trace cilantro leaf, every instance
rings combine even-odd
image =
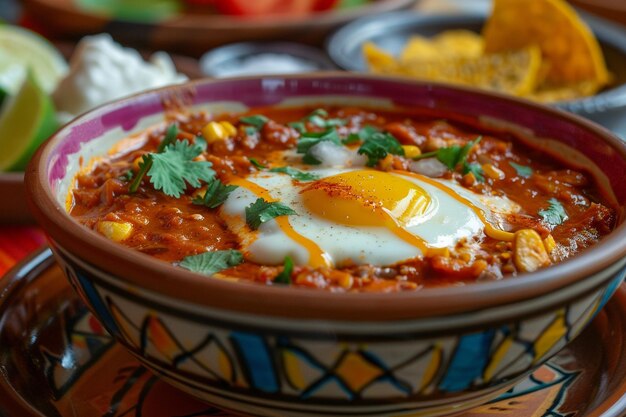
[[[262,129],[263,127],[269,120],[268,118],[262,115],[250,115],[252,116],[248,116],[242,117],[238,120],[242,123],[253,126],[258,129]]]
[[[268,171],[272,172],[276,172],[283,173],[290,176],[292,178],[299,181],[313,181],[319,179],[319,176],[314,174],[296,169],[288,166],[283,166],[285,167],[280,167],[272,168]]]
[[[326,120],[326,127],[334,127],[343,126],[347,124],[347,120],[339,118],[332,118]]]
[[[482,139],[482,136],[478,136],[474,141],[471,141],[466,144],[462,147],[459,153],[458,158],[457,165],[461,163],[465,163],[469,154],[473,147],[479,143]]]
[[[274,283],[283,284],[291,284],[291,276],[293,272],[293,261],[290,256],[286,256],[284,260],[284,264],[283,271],[276,276],[273,281]]]
[[[378,134],[382,133],[379,129],[373,126],[369,125],[367,125],[360,129],[356,134],[361,141],[366,141],[372,139]]]
[[[306,131],[305,125],[303,122],[299,121],[295,122],[292,122],[288,123],[288,126],[291,127],[297,131],[301,134],[305,133]]]
[[[545,222],[552,226],[556,226],[561,224],[569,218],[563,206],[556,198],[551,198],[548,200],[549,206],[547,209],[541,210],[538,213],[542,218]]]
[[[326,126],[326,120],[321,117],[317,115],[312,115],[308,117],[308,121],[314,125],[321,128],[325,128]]]
[[[245,126],[244,129],[246,136],[254,136],[258,133],[258,129],[256,127],[252,126]]]
[[[347,145],[361,141],[358,134],[356,133],[352,133],[348,135],[348,137],[342,140],[342,144]]]
[[[150,181],[157,190],[161,190],[167,195],[178,198],[185,190],[187,183],[193,187],[198,187],[201,185],[200,180],[209,181],[214,177],[215,171],[211,169],[211,163],[206,161],[194,161],[193,159],[203,151],[199,145],[190,145],[188,141],[183,141],[178,141],[168,146],[163,153],[151,154],[150,158],[152,162],[148,172],[150,176]]]
[[[404,150],[400,144],[394,136],[388,133],[384,133],[370,126],[366,126],[358,132],[358,136],[363,142],[357,153],[366,155],[368,159],[367,166],[375,166],[379,160],[383,159],[389,154],[404,155]]]
[[[206,151],[208,146],[208,144],[206,140],[203,136],[200,135],[195,137],[194,144],[198,145],[202,150],[202,152]]]
[[[482,137],[478,137],[478,138],[465,144],[464,146],[454,145],[448,147],[444,147],[432,152],[425,153],[417,156],[412,159],[416,160],[435,157],[452,171],[460,164],[464,165],[469,154],[472,148],[481,141]]]
[[[260,170],[266,169],[267,167],[262,164],[257,160],[254,158],[249,158],[250,163],[256,168]]]
[[[533,169],[527,166],[521,165],[511,161],[509,161],[509,164],[516,170],[518,175],[521,177],[528,178],[533,175]]]
[[[129,170],[124,173],[120,175],[119,179],[123,181],[132,181],[135,175],[131,168]]]
[[[328,113],[325,109],[319,108],[314,110],[307,116],[307,119],[309,119],[316,116],[319,117],[324,117],[324,118],[328,117]]]
[[[445,165],[451,170],[454,170],[458,162],[460,153],[461,151],[461,147],[457,145],[453,145],[453,146],[441,148],[438,150],[436,155],[437,159]]]
[[[143,178],[148,172],[151,168],[153,163],[153,154],[144,154],[139,162],[139,169],[137,174],[132,182],[129,187],[129,193],[135,193],[138,189],[142,182]]]
[[[309,122],[317,127],[326,129],[338,126],[342,126],[347,124],[347,120],[338,118],[327,119],[328,117],[328,112],[325,110],[320,108],[313,111],[308,115],[299,121],[287,124],[292,127],[298,131],[302,134],[306,132],[306,127],[305,122]]]
[[[324,132],[316,132],[318,133],[308,132],[302,135],[299,140],[297,146],[297,153],[304,153],[303,162],[307,164],[314,165],[322,163],[310,153],[310,149],[319,143],[325,141],[329,141],[334,143],[337,145],[341,145],[340,137],[335,129],[331,129]]]
[[[246,222],[251,229],[256,230],[261,224],[280,216],[287,215],[297,215],[297,213],[292,209],[279,202],[268,202],[262,198],[258,198],[254,203],[245,208]]]
[[[159,145],[157,149],[157,153],[161,153],[171,144],[176,140],[178,133],[178,126],[175,124],[173,124],[168,127],[166,134],[164,138]]]
[[[232,185],[225,185],[218,178],[213,178],[208,182],[205,194],[201,197],[197,197],[192,200],[192,203],[196,205],[203,205],[209,208],[216,208],[225,202],[231,192],[238,188],[238,186]]]
[[[187,256],[180,262],[180,266],[191,271],[203,274],[209,276],[221,271],[240,264],[243,262],[243,254],[239,251],[230,249],[232,250],[223,250],[211,252],[207,252],[197,255]]]
[[[463,174],[465,174],[472,173],[477,181],[480,182],[484,182],[484,173],[482,168],[480,164],[474,163],[467,163],[467,161],[465,161],[463,165]]]

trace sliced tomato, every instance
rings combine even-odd
[[[247,16],[275,15],[280,14],[299,15],[308,13],[315,10],[321,10],[316,8],[318,2],[329,2],[329,0],[256,0],[252,1],[248,0],[221,0],[214,3],[215,6],[221,13],[234,15]]]

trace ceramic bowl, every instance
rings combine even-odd
[[[610,297],[626,274],[626,226],[621,224],[599,244],[572,259],[539,272],[501,281],[396,294],[339,294],[296,288],[282,288],[210,279],[173,266],[114,243],[75,222],[66,212],[66,199],[81,162],[103,154],[118,140],[163,120],[163,102],[186,100],[197,107],[210,109],[243,108],[250,106],[339,103],[379,106],[408,106],[430,109],[437,115],[515,133],[527,140],[565,153],[592,168],[614,201],[622,219],[626,203],[626,145],[603,128],[565,112],[490,93],[454,87],[361,75],[321,74],[197,81],[186,85],[152,91],[106,105],[80,117],[62,129],[41,148],[27,170],[27,189],[34,214],[49,236],[53,252],[76,291],[111,334],[146,365],[174,385],[220,407],[249,415],[273,416],[368,415],[443,415],[485,403],[540,365],[578,335]]]

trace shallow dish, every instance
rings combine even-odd
[[[408,8],[415,4],[417,0],[376,0],[366,5],[347,10],[322,12],[296,19],[288,16],[265,19],[240,19],[230,16],[193,13],[181,14],[156,21],[125,20],[81,9],[76,0],[25,0],[24,5],[29,17],[43,27],[59,35],[78,37],[88,34],[104,32],[111,33],[117,41],[136,47],[146,47],[152,49],[162,49],[198,57],[211,48],[233,42],[252,41],[287,40],[319,45],[330,31],[354,19],[364,16]]]
[[[235,417],[230,413],[218,410],[171,387],[139,363],[103,329],[72,290],[49,250],[45,249],[4,276],[0,284],[0,362],[3,372],[0,382],[0,400],[4,410],[12,416],[29,417],[101,417],[105,414],[129,417],[177,417],[210,416]],[[489,403],[466,412],[460,417],[522,417],[550,415],[557,417],[618,417],[626,411],[626,344],[614,342],[623,338],[626,327],[626,286],[622,285],[611,300],[579,338],[541,367],[523,379],[507,393]],[[589,386],[598,386],[600,390],[588,390]],[[29,373],[22,373],[20,369],[30,369]]]
[[[66,198],[80,161],[102,154],[115,142],[162,119],[164,102],[185,100],[196,106],[213,109],[236,103],[238,107],[267,105],[338,102],[376,106],[408,106],[436,109],[437,113],[507,130],[557,146],[562,144],[579,151],[602,170],[606,188],[614,193],[621,222],[626,204],[626,145],[603,128],[568,113],[491,93],[441,85],[350,74],[317,74],[296,76],[207,80],[145,93],[104,106],[73,121],[41,147],[28,169],[27,184],[32,210],[48,234],[57,259],[78,293],[108,330],[140,360],[172,384],[220,407],[254,415],[412,415],[442,415],[467,409],[495,397],[561,349],[583,330],[624,279],[626,226],[622,223],[604,241],[571,260],[523,277],[460,287],[430,288],[410,294],[336,294],[292,288],[271,287],[209,279],[131,251],[79,225],[65,212]]]
[[[407,12],[391,13],[363,18],[346,25],[330,37],[327,43],[327,51],[332,60],[340,67],[346,70],[365,72],[366,68],[362,52],[362,46],[365,42],[372,41],[384,49],[394,53],[399,53],[411,35],[416,34],[431,36],[447,30],[464,29],[480,32],[486,18],[485,14],[476,12],[460,15],[443,14],[439,15],[430,15]],[[626,108],[626,31],[621,27],[600,18],[585,14],[581,16],[594,32],[602,47],[608,67],[614,77],[612,85],[594,96],[571,101],[555,103],[555,106],[584,116],[599,123],[612,130],[626,134],[626,125],[623,121],[622,113]]]

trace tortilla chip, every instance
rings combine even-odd
[[[486,53],[491,53],[518,50],[529,45],[537,45],[541,50],[544,60],[550,63],[545,82],[556,85],[564,85],[593,80],[599,85],[606,85],[610,77],[605,65],[601,50],[597,41],[588,27],[577,15],[574,9],[562,0],[494,0],[493,12],[483,29]]]

